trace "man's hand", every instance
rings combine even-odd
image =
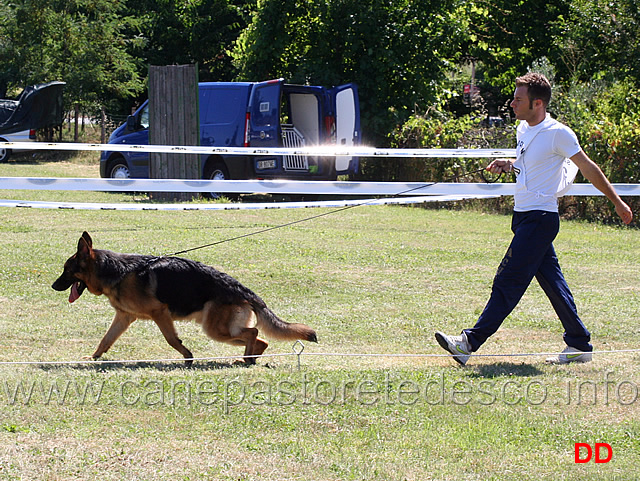
[[[513,171],[513,161],[509,159],[494,159],[486,168],[486,170],[494,174],[508,173]]]
[[[624,201],[620,201],[620,202],[615,204],[615,208],[616,212],[625,224],[630,224],[633,218],[632,210],[630,208]]]

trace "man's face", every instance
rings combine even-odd
[[[510,105],[514,112],[516,119],[521,120],[527,120],[532,117],[533,111],[533,105],[530,101],[528,95],[528,86],[518,86],[515,90],[513,99]]]

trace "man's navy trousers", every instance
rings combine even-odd
[[[559,217],[557,213],[536,210],[525,212],[514,212],[511,227],[514,236],[506,254],[499,267],[494,279],[490,298],[484,310],[473,328],[464,330],[473,352],[477,350],[490,336],[496,332],[504,320],[513,310],[535,277],[549,299],[565,330],[563,339],[567,345],[582,351],[592,351],[589,332],[579,318],[573,297],[560,268],[553,244],[559,230]]]

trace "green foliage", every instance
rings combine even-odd
[[[442,110],[430,110],[426,115],[413,115],[393,133],[392,147],[401,148],[441,148],[445,149],[458,148],[512,148],[514,143],[514,132],[512,128],[497,128],[484,126],[481,118],[474,115],[456,117]],[[386,159],[361,159],[364,177],[377,180],[396,181],[481,181],[482,177],[477,173],[468,175],[486,166],[486,159],[470,158],[408,158]]]
[[[27,85],[53,80],[61,80],[67,83],[65,94],[66,104],[78,103],[86,110],[99,106],[115,107],[119,100],[132,98],[142,92],[149,64],[161,65],[198,62],[201,80],[231,80],[233,69],[226,51],[244,26],[242,9],[227,0],[145,0],[139,1],[115,0],[17,0],[9,4],[2,3],[0,10],[0,93],[18,90]]]
[[[569,10],[569,2],[562,0],[552,0],[544,2],[535,2],[527,0],[495,0],[490,2],[474,1],[467,2],[469,19],[469,42],[465,50],[468,57],[478,60],[483,66],[484,80],[491,85],[495,85],[510,95],[513,88],[513,82],[517,76],[522,75],[535,60],[547,56],[554,56],[556,46],[549,39],[564,26],[557,23],[558,18],[565,18]]]
[[[590,81],[595,78],[612,77],[623,79],[628,76],[640,79],[640,8],[636,0],[621,0],[614,2],[603,0],[574,0],[568,4],[569,12],[554,23],[560,27],[560,31],[554,30],[556,37],[554,42],[558,50],[556,63],[564,79],[577,78],[582,81]]]
[[[9,5],[10,13],[2,26],[4,45],[0,53],[0,77],[8,87],[16,89],[29,85],[54,80],[66,81],[65,97],[68,103],[81,103],[85,108],[95,103],[104,105],[114,98],[131,96],[142,89],[142,81],[137,69],[137,61],[127,51],[129,40],[120,33],[124,28],[136,25],[136,19],[121,16],[123,5],[122,1],[102,0],[19,0]]]
[[[149,66],[198,62],[200,80],[263,80],[281,77],[293,83],[328,85],[356,82],[360,90],[362,135],[366,143],[377,146],[402,145],[421,129],[425,142],[434,146],[453,142],[465,120],[426,118],[419,128],[419,114],[437,104],[461,115],[471,111],[459,101],[463,84],[470,80],[466,66],[473,60],[486,105],[494,115],[512,93],[514,78],[530,68],[557,72],[555,90],[564,92],[552,108],[590,144],[597,159],[611,164],[610,174],[626,181],[636,178],[633,161],[637,107],[626,102],[638,102],[634,92],[640,82],[640,5],[634,0],[607,2],[603,0],[552,0],[545,2],[498,0],[490,2],[475,0],[331,0],[325,1],[299,0],[16,0],[0,2],[0,98],[17,92],[26,85],[53,80],[67,81],[66,104],[79,103],[87,110],[100,106],[129,110],[132,97],[142,96]],[[412,175],[403,168],[387,174],[385,178],[404,178]],[[598,106],[592,101],[602,95],[608,96]],[[373,173],[372,162],[364,165]]]
[[[459,54],[461,41],[466,35],[466,19],[457,2],[452,0],[420,1],[395,0],[386,2],[378,0],[345,0],[332,2],[261,0],[251,23],[238,39],[233,53],[241,81],[282,77],[292,82],[332,85],[349,82],[357,82],[360,92],[363,133],[368,142],[377,145],[388,142],[387,135],[397,125],[401,125],[418,105],[425,108],[447,95],[441,88],[442,82]]]
[[[611,82],[600,80],[587,83],[575,81],[566,89],[556,84],[554,95],[550,109],[554,116],[571,127],[576,133],[585,151],[598,164],[612,183],[640,183],[640,95],[633,81]],[[512,148],[515,136],[513,128],[483,128],[472,116],[455,117],[445,112],[432,110],[426,116],[413,116],[394,134],[393,146],[411,148]],[[364,161],[366,175],[374,178],[388,180],[437,181],[462,178],[466,173],[475,171],[486,165],[487,159],[395,159],[382,161],[377,159]],[[575,199],[571,198],[561,199],[560,210],[567,216],[610,222],[617,219],[613,206],[604,198],[595,197]],[[553,81],[553,69],[544,61],[537,65],[537,71],[545,70]],[[626,199],[634,211],[640,210],[640,203],[636,198]]]
[[[435,112],[433,115],[411,116],[408,121],[395,132],[392,146],[399,148],[456,148],[460,144],[466,130],[470,128],[473,122],[468,116],[459,118],[455,118],[446,114],[439,115]],[[386,180],[409,181],[427,180],[435,181],[465,173],[467,164],[463,159],[444,159],[417,158],[413,159],[399,159],[395,161],[377,162],[378,169],[382,171],[375,178],[381,177]],[[375,158],[370,162],[376,162]]]
[[[640,183],[640,99],[635,83],[629,80],[612,82],[601,80],[588,82],[573,81],[568,88],[559,90],[553,103],[553,113],[562,121],[571,126],[576,133],[585,151],[601,168],[612,183]],[[611,204],[604,198],[585,198],[577,202],[570,200],[564,201],[570,213],[578,217],[608,221],[616,219],[616,215]],[[635,198],[625,199],[636,213],[640,208],[640,202]]]
[[[584,149],[594,161],[598,163],[612,182],[638,182],[640,178],[637,161],[640,117],[640,96],[635,82],[629,79],[622,81],[608,81],[600,79],[587,82],[573,80],[565,86],[555,84],[553,97],[550,109],[552,114],[575,131]]]
[[[640,110],[631,110],[623,112],[618,116],[609,116],[604,112],[599,112],[597,119],[592,125],[587,140],[589,149],[589,153],[600,166],[612,182],[629,183],[640,183]],[[588,199],[582,206],[582,217],[594,218],[617,219],[613,207],[607,202],[602,199]],[[640,202],[637,197],[625,199],[636,213],[640,211]]]
[[[140,20],[139,31],[129,32],[144,40],[135,54],[144,60],[145,76],[148,65],[163,65],[197,63],[199,67],[199,76],[201,81],[226,81],[232,79],[234,72],[230,57],[227,51],[246,24],[243,18],[242,9],[231,0],[127,0],[126,5],[127,14]],[[244,6],[251,2],[237,2]]]

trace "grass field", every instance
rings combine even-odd
[[[242,368],[232,362],[242,349],[209,341],[195,323],[178,323],[181,339],[197,358],[214,358],[195,362],[191,369],[172,361],[100,364],[6,364],[13,361],[77,361],[92,353],[111,321],[113,313],[105,298],[85,294],[74,304],[50,287],[83,230],[90,232],[97,248],[148,254],[165,254],[288,222],[320,212],[315,210],[145,212],[0,209],[0,388],[0,479],[49,480],[454,480],[627,480],[636,478],[640,459],[639,352],[596,353],[591,364],[563,366],[545,365],[543,355],[509,357],[477,356],[463,369],[443,354],[433,337],[434,330],[456,333],[474,322],[486,302],[492,278],[510,238],[509,217],[470,212],[403,207],[361,207],[283,229],[192,252],[188,256],[226,271],[254,290],[285,320],[305,323],[317,330],[320,343],[301,347],[275,340],[254,368]],[[636,349],[640,315],[638,269],[640,230],[577,222],[563,222],[555,248],[597,351]],[[478,355],[558,352],[563,348],[560,324],[539,287],[533,284],[516,310]],[[104,357],[112,361],[178,358],[151,321],[136,321]],[[14,162],[0,166],[0,176],[96,176],[98,167],[92,162]],[[574,443],[609,443],[614,455],[609,463],[574,463]],[[132,202],[132,195],[74,192],[72,200]],[[63,200],[68,193],[2,192],[3,198]]]

